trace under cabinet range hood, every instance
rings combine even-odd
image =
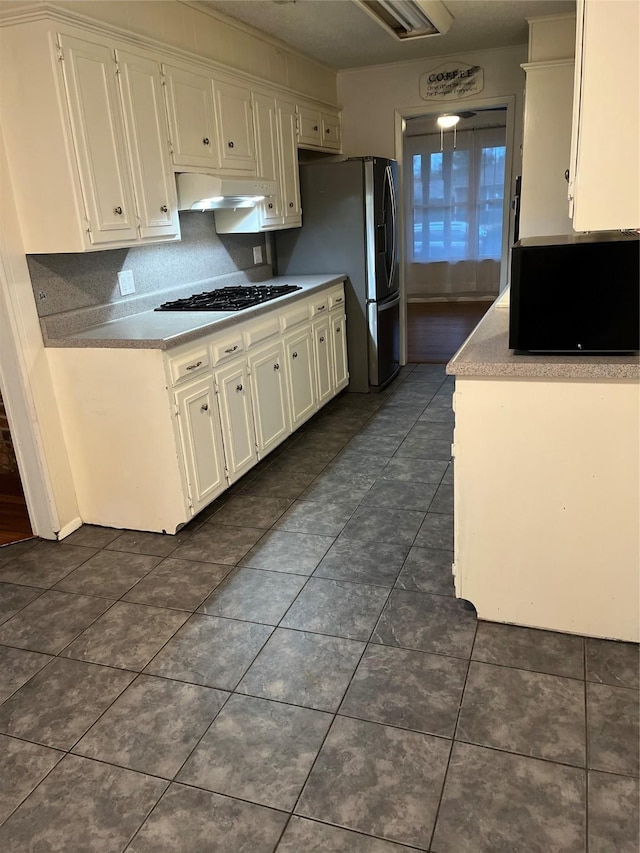
[[[176,173],[178,204],[178,210],[207,210],[245,208],[254,207],[265,198],[277,193],[277,182],[261,180],[254,178],[235,178],[196,173]]]

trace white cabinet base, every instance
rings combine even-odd
[[[455,551],[456,595],[473,603],[481,619],[586,635],[638,642],[640,638],[640,499],[640,390],[634,382],[503,380],[457,377],[455,396]]]

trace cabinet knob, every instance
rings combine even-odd
[[[336,333],[340,333],[341,329],[340,327],[336,327]]]
[[[323,336],[321,336],[319,340],[321,344],[325,342],[325,337]]]
[[[203,144],[207,146],[210,144],[210,141],[208,137],[204,137],[206,138],[203,138]]]
[[[228,143],[228,147],[232,149],[233,147],[234,149],[234,143],[233,141],[229,141]]]
[[[269,203],[268,206],[269,209],[273,209],[273,203]]]
[[[292,358],[295,359],[298,357],[298,353],[297,352],[293,352],[292,354]]]
[[[114,208],[114,213],[117,215],[122,215],[123,211],[122,207],[120,206],[118,206]]]
[[[274,369],[275,371],[279,371],[280,367],[279,363],[275,363],[274,365]]]
[[[167,205],[162,205],[160,209],[162,211],[160,212],[166,213],[168,212],[168,208]]]
[[[319,128],[318,129],[318,125],[314,125],[313,130],[317,132]]]
[[[206,403],[201,406],[201,411],[203,412],[207,412],[209,409],[209,405]]]
[[[294,207],[294,203],[293,202],[289,202],[289,208],[293,208]]]
[[[330,134],[331,131],[330,128],[326,128],[325,132],[326,134]]]
[[[570,179],[570,173],[569,169],[566,169],[564,175],[566,182],[569,183]]]
[[[240,392],[243,390],[243,386],[242,384],[238,384],[236,387],[236,391],[239,392]]]

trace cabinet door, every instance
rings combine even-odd
[[[175,396],[183,455],[188,484],[188,490],[193,513],[196,513],[226,488],[225,469],[219,412],[212,378],[210,375],[176,391]]]
[[[314,348],[316,387],[318,405],[322,407],[333,395],[333,370],[331,352],[330,324],[328,314],[320,320],[314,321],[312,327]]]
[[[284,348],[281,341],[277,341],[249,356],[248,363],[251,380],[251,394],[258,452],[261,458],[287,437],[291,433],[284,361]]]
[[[59,42],[63,52],[63,72],[77,160],[91,243],[96,245],[137,240],[137,224],[132,184],[127,155],[123,117],[116,78],[115,55],[108,47],[61,34]]]
[[[322,144],[322,123],[320,111],[301,106],[297,108],[297,114],[298,118],[297,127],[298,132],[297,137],[298,142],[302,145],[310,145],[319,148]]]
[[[277,105],[280,154],[280,168],[283,210],[283,221],[286,227],[301,225],[301,209],[296,132],[296,114],[294,104],[278,101]]]
[[[313,355],[313,341],[310,327],[308,326],[285,338],[285,354],[287,369],[287,378],[291,415],[292,429],[294,430],[311,416],[317,409]]]
[[[324,113],[321,115],[322,125],[322,143],[323,147],[339,150],[341,146],[340,121],[339,115],[331,113]]]
[[[251,106],[251,94],[249,90],[235,85],[216,81],[215,90],[221,157],[221,167],[236,172],[255,174],[256,166],[254,143],[253,117]]]
[[[346,318],[344,314],[340,314],[331,318],[331,331],[333,363],[333,375],[334,393],[337,393],[347,386],[349,381],[347,353]]]
[[[170,161],[168,137],[162,91],[162,81],[159,64],[154,61],[118,50],[117,56],[127,136],[132,166],[132,173],[141,238],[180,236],[178,215],[175,178]]]
[[[262,179],[280,182],[280,172],[278,130],[278,119],[275,99],[267,96],[260,95],[253,93],[253,114],[255,130],[257,176]],[[262,202],[260,206],[261,224],[265,228],[282,224],[282,203],[280,193]]]
[[[210,78],[164,64],[167,101],[172,148],[172,158],[174,165],[192,167],[219,168],[220,162],[216,126],[213,84]]]
[[[221,416],[224,449],[229,483],[233,482],[255,464],[257,457],[251,402],[246,365],[246,361],[242,359],[233,363],[227,367],[216,371],[215,377]]]

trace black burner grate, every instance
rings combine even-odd
[[[293,285],[258,285],[254,286],[245,286],[225,287],[165,303],[153,310],[158,311],[237,311],[260,304],[301,289],[301,287]]]

